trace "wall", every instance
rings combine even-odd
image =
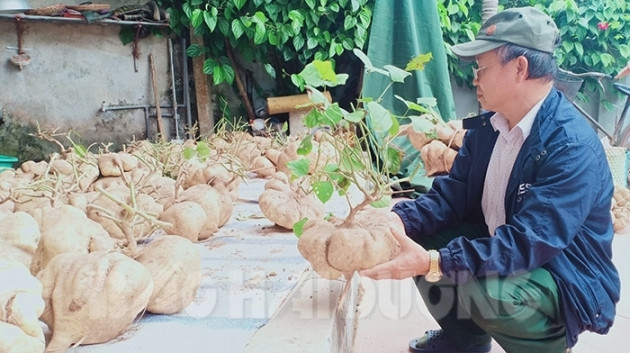
[[[134,138],[141,139],[155,134],[156,129],[155,118],[151,118],[146,126],[144,109],[136,109],[101,111],[104,104],[111,106],[146,106],[155,105],[148,57],[151,53],[154,59],[158,90],[162,107],[170,105],[170,91],[171,81],[167,37],[151,35],[139,40],[139,56],[134,69],[133,44],[123,45],[119,36],[121,25],[113,22],[87,24],[83,21],[64,20],[53,17],[36,19],[30,17],[23,19],[23,48],[31,58],[30,64],[20,69],[9,61],[17,52],[17,34],[15,22],[12,15],[2,14],[0,18],[0,105],[4,117],[25,124],[34,125],[39,124],[45,129],[59,128],[60,132],[74,131],[80,135],[82,143],[105,142],[123,143]],[[171,131],[170,119],[164,118],[166,131]]]

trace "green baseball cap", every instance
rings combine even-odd
[[[463,59],[471,60],[477,55],[490,51],[506,44],[510,43],[544,52],[553,53],[555,47],[557,43],[559,31],[552,18],[541,11],[533,7],[521,7],[507,9],[498,13],[491,17],[483,24],[478,33],[476,39],[470,42],[458,44],[451,47],[454,54]]]

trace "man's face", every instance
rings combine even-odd
[[[498,112],[502,111],[501,107],[509,103],[510,93],[513,86],[510,63],[508,63],[504,66],[501,61],[495,50],[493,50],[476,56],[476,60],[475,77],[473,83],[477,88],[477,98],[480,103],[482,108],[486,110]]]

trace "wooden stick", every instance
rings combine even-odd
[[[235,58],[233,54],[233,50],[226,36],[225,43],[226,53],[234,69],[235,75],[235,79],[239,92],[247,113],[250,122],[256,118],[252,105],[247,95],[247,94],[240,76],[239,69]]]
[[[157,125],[158,129],[158,133],[162,142],[165,142],[166,137],[165,136],[164,129],[161,112],[159,93],[157,89],[157,83],[155,71],[155,67],[152,52],[149,56],[151,75],[152,84],[153,88],[156,112]]]

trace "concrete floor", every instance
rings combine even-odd
[[[437,324],[428,312],[411,279],[400,281],[392,281],[386,280],[378,281],[362,278],[362,284],[364,288],[363,297],[359,305],[359,318],[353,353],[391,353],[408,352],[408,341],[423,334],[425,330],[437,328]],[[628,333],[630,329],[630,296],[626,293],[630,292],[630,257],[625,252],[630,249],[630,234],[617,234],[614,241],[614,260],[619,270],[622,284],[622,290],[621,299],[617,307],[617,314],[615,322],[608,334],[602,335],[586,332],[579,336],[579,340],[572,353],[615,353],[627,351]],[[495,343],[491,353],[504,353],[504,350]]]

